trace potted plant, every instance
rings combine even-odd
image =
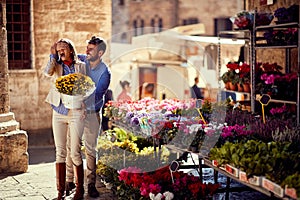
[[[233,70],[230,70],[229,72],[230,86],[230,90],[236,91],[237,89],[237,84],[239,83],[240,79],[239,75]]]
[[[222,75],[220,79],[224,82],[225,86],[226,89],[230,89],[229,82],[230,82],[229,71],[226,72]]]
[[[229,70],[226,72],[221,76],[221,80],[224,82],[225,86],[226,89],[236,91],[237,89],[237,84],[240,80],[239,75],[233,70]]]
[[[253,23],[253,13],[251,13],[247,11],[242,11],[238,13],[237,13],[235,17],[232,17],[230,18],[233,23],[239,30],[252,29]]]
[[[243,88],[243,91],[246,92],[250,92],[251,87],[250,86],[250,66],[246,63],[242,63],[244,64],[240,65],[239,75],[240,77],[240,83]]]

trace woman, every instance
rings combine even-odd
[[[118,101],[131,101],[132,99],[130,92],[130,84],[129,82],[125,80],[126,81],[120,81],[120,84],[122,88],[122,92],[118,95],[117,100]]]
[[[66,178],[66,160],[67,150],[66,145],[68,128],[70,132],[71,158],[75,169],[76,183],[76,192],[73,199],[83,199],[84,191],[83,185],[84,175],[82,158],[81,153],[81,142],[84,126],[84,121],[85,111],[83,103],[82,108],[76,109],[67,109],[62,102],[60,93],[55,88],[55,84],[53,84],[47,97],[46,102],[50,103],[53,110],[52,121],[52,126],[56,151],[56,182],[58,193],[57,200],[64,199],[65,184]],[[61,76],[73,73],[79,73],[86,74],[86,65],[78,60],[76,51],[72,41],[68,39],[59,39],[51,48],[51,52],[50,59],[45,69],[44,73],[49,76],[51,76],[55,79]]]

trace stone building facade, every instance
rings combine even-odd
[[[205,27],[205,34],[210,36],[215,35],[215,31],[216,21],[219,19],[227,19],[239,11],[244,9],[244,1],[236,0],[235,1],[229,0],[224,0],[220,1],[216,0],[211,0],[207,1],[203,0],[166,0],[162,1],[158,0],[112,0],[113,4],[112,7],[115,11],[112,17],[112,32],[115,37],[113,39],[114,42],[130,42],[133,36],[148,33],[159,32],[160,30],[164,30],[184,25],[200,23],[203,23]],[[139,28],[143,27],[143,31],[135,30],[135,27]]]

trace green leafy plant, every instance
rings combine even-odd
[[[227,142],[219,148],[214,147],[209,154],[209,158],[212,160],[217,160],[220,165],[226,164],[230,164],[246,172],[248,176],[256,175],[257,176],[265,176],[271,180],[277,183],[281,183],[284,179],[286,177],[300,170],[299,165],[299,158],[300,154],[293,152],[293,147],[291,143],[284,143],[272,142],[266,143],[261,141],[249,140],[247,142],[233,143]]]

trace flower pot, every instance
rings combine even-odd
[[[225,85],[225,89],[230,90],[230,82],[226,82]]]
[[[84,99],[85,98],[81,95],[70,95],[62,94],[61,92],[61,96],[62,102],[66,108],[71,109],[76,109],[81,108],[81,105]]]
[[[239,92],[243,92],[244,90],[243,91],[243,86],[241,84],[237,84],[237,91]]]
[[[232,82],[229,82],[229,89],[233,91],[236,91],[237,89],[237,84],[233,84]]]
[[[251,88],[249,83],[245,83],[244,82],[243,87],[244,92],[250,93],[251,92]]]

